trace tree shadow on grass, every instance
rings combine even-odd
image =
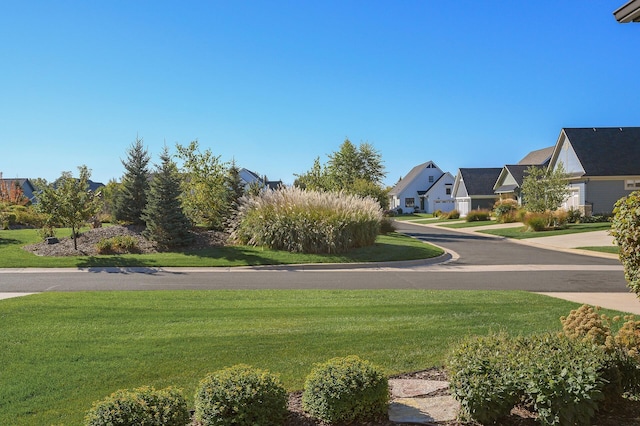
[[[23,242],[22,241],[10,238],[0,238],[0,245],[16,245],[23,244]]]
[[[203,249],[183,251],[183,255],[191,256],[203,259],[223,259],[229,263],[223,266],[245,266],[278,265],[284,264],[271,256],[261,256],[256,249],[249,248],[242,246],[224,246],[222,247],[214,247]]]
[[[154,275],[160,273],[168,273],[160,267],[149,266],[150,260],[141,261],[137,259],[129,257],[116,256],[102,257],[88,256],[78,262],[77,267],[93,273],[132,274],[141,274]],[[173,273],[180,273],[178,272],[170,272]]]

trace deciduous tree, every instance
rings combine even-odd
[[[228,193],[225,185],[227,169],[225,164],[220,161],[220,156],[214,156],[210,149],[201,152],[197,141],[193,141],[188,146],[176,145],[178,151],[177,156],[182,162],[182,203],[186,214],[192,222],[214,229],[223,229],[227,210]]]
[[[526,169],[521,191],[524,206],[528,211],[535,212],[555,211],[561,206],[569,194],[568,177],[561,162],[554,170],[549,170],[535,166],[531,166]]]
[[[90,170],[84,165],[79,167],[79,178],[74,178],[70,172],[65,172],[52,184],[48,184],[44,181],[39,181],[38,191],[36,195],[38,202],[36,206],[39,211],[49,216],[49,220],[71,228],[74,247],[77,251],[77,234],[80,227],[97,214],[100,209],[100,194],[89,190]]]

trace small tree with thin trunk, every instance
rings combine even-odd
[[[144,235],[149,239],[157,242],[160,247],[167,248],[185,246],[192,242],[191,223],[182,210],[181,201],[180,178],[176,165],[172,160],[167,148],[165,147],[160,157],[161,163],[157,168],[150,186],[147,205],[143,212],[142,217],[146,224]]]
[[[561,206],[569,194],[567,175],[561,162],[557,168],[551,171],[537,166],[531,166],[526,169],[521,190],[524,206],[528,211],[542,213],[546,211],[555,211]]]
[[[74,249],[77,250],[77,239],[79,228],[98,213],[101,207],[100,194],[89,190],[89,183],[90,171],[85,165],[79,168],[79,178],[74,178],[70,172],[65,172],[52,184],[41,181],[36,195],[38,202],[36,206],[39,211],[47,215],[49,223],[56,222],[71,228],[74,245]]]

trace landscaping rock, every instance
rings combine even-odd
[[[435,396],[437,397],[419,398],[398,398],[393,400],[389,407],[389,420],[398,423],[405,423],[428,424],[443,422],[450,422],[455,420],[460,407],[457,401],[451,396]]]

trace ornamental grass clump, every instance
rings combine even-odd
[[[179,390],[172,388],[157,390],[151,387],[143,387],[131,390],[120,390],[103,400],[95,402],[90,411],[85,415],[84,426],[128,426],[132,425],[149,426],[184,426],[191,422],[190,415],[186,401]]]
[[[278,377],[268,371],[257,369],[247,365],[241,364],[208,374],[200,383],[195,395],[195,418],[204,426],[211,426],[216,425],[261,426],[282,425],[287,415],[287,404],[288,396]]]
[[[246,196],[241,199],[237,214],[232,224],[231,241],[240,244],[263,246],[273,249],[299,253],[342,253],[354,248],[373,245],[379,232],[383,214],[378,202],[368,197],[361,197],[344,193],[308,191],[295,187],[264,191],[257,196]]]
[[[306,379],[302,399],[303,409],[316,418],[329,423],[342,423],[363,422],[381,417],[387,413],[389,397],[388,379],[373,364],[354,355],[341,358],[334,358],[323,364],[317,364]]]

